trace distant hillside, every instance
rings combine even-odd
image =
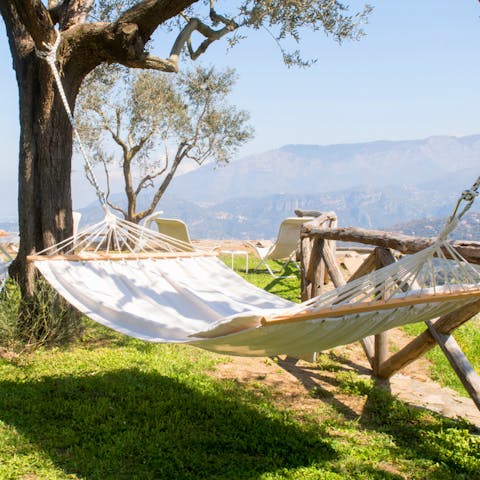
[[[446,179],[450,173],[477,167],[480,156],[480,134],[461,138],[441,136],[418,140],[394,141],[381,141],[365,143],[321,146],[317,145],[288,145],[278,149],[240,159],[221,167],[206,165],[189,173],[177,177],[170,186],[168,195],[196,202],[218,203],[232,198],[249,197],[260,197],[279,194],[317,194],[366,186],[383,189],[386,185],[418,184],[438,178],[440,183]]]
[[[275,238],[280,221],[287,216],[294,216],[294,209],[333,211],[337,213],[340,225],[380,229],[402,224],[408,220],[417,220],[418,229],[426,217],[444,218],[449,216],[458,192],[447,194],[438,192],[436,188],[410,186],[391,186],[384,189],[354,189],[314,195],[271,195],[260,198],[241,198],[233,199],[213,205],[201,205],[181,199],[169,198],[161,202],[158,209],[164,211],[164,216],[183,219],[189,226],[193,238],[244,239]],[[94,223],[100,220],[103,214],[97,203],[83,210],[82,224]]]
[[[384,228],[417,220],[419,228],[424,218],[443,218],[449,215],[460,192],[471,185],[478,175],[478,160],[480,156],[480,135],[466,137],[433,137],[421,140],[391,142],[385,141],[343,145],[318,146],[312,145],[290,145],[272,151],[242,159],[217,169],[207,165],[175,179],[158,207],[168,217],[180,218],[187,223],[194,238],[241,239],[275,238],[280,220],[294,214],[294,209],[333,211],[337,213],[340,225],[370,228]],[[94,223],[101,218],[102,212],[97,203],[83,210],[82,224]],[[139,200],[139,208],[145,208],[146,197]],[[114,195],[115,203],[122,202],[123,195]]]
[[[429,237],[435,237],[444,225],[447,217],[443,218],[426,218],[414,221],[399,224],[392,226],[389,230],[409,235]],[[463,240],[480,241],[480,214],[475,212],[469,212],[461,221],[455,231],[451,235],[451,239]]]
[[[8,232],[18,232],[18,226],[17,222],[0,222],[0,230],[2,230]]]

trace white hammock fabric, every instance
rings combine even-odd
[[[480,299],[480,276],[478,270],[466,262],[446,243],[440,241],[420,252],[335,290],[300,304],[289,302],[253,286],[227,267],[216,257],[200,253],[187,253],[176,240],[109,215],[106,220],[88,230],[35,258],[35,265],[47,280],[69,303],[94,320],[125,334],[148,341],[186,343],[222,353],[250,356],[289,354],[299,356],[349,343],[403,324],[431,319],[451,312],[470,302]]]

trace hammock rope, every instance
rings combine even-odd
[[[95,189],[98,198],[105,211],[107,211],[108,207],[105,193],[103,192],[95,175],[91,161],[77,129],[75,120],[70,107],[61,79],[56,63],[57,52],[61,39],[61,33],[55,28],[56,38],[54,44],[50,44],[43,43],[43,50],[35,48],[36,55],[40,58],[45,60],[50,67],[66,113],[71,126],[85,164],[87,175]]]

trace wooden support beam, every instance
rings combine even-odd
[[[377,376],[381,378],[388,378],[423,355],[435,346],[436,342],[431,333],[427,329],[399,351],[394,354],[382,364]],[[440,317],[434,324],[436,331],[442,334],[450,334],[457,328],[469,320],[480,311],[480,299],[460,308],[454,312]]]
[[[351,242],[373,245],[393,249],[405,254],[412,254],[422,250],[430,246],[434,243],[435,239],[431,238],[409,236],[390,232],[363,229],[350,227],[342,228],[320,228],[306,224],[304,227],[304,235],[317,236],[326,240],[333,240]],[[456,251],[471,263],[480,264],[480,242],[455,241],[450,243]]]
[[[293,323],[322,318],[336,318],[348,315],[355,315],[365,313],[399,309],[417,305],[448,302],[475,302],[480,296],[480,288],[469,288],[471,289],[455,292],[433,293],[427,293],[383,300],[368,301],[354,304],[341,304],[330,307],[325,307],[317,310],[307,309],[294,314],[286,315],[273,315],[264,319],[264,324],[275,323]]]
[[[375,363],[375,347],[374,338],[373,336],[369,336],[360,340],[361,345],[372,369],[374,369]]]
[[[351,276],[348,281],[349,282],[353,281],[361,277],[370,273],[376,269],[377,260],[377,256],[374,250],[364,261],[358,268]]]
[[[431,321],[426,321],[429,331],[440,347],[467,391],[479,410],[480,410],[480,378],[472,366],[456,341],[452,335],[439,333]]]
[[[301,286],[300,284],[301,292],[301,301],[303,302],[311,298],[312,298],[311,291],[311,280],[308,275],[309,267],[311,259],[312,248],[311,247],[313,242],[310,238],[306,237],[301,239],[300,246],[300,266]]]
[[[374,351],[373,364],[372,366],[374,375],[377,376],[382,364],[387,360],[389,352],[388,334],[387,330],[374,336]]]
[[[311,251],[310,262],[308,268],[307,277],[310,281],[311,287],[310,293],[312,298],[320,294],[323,289],[324,280],[325,272],[325,263],[322,256],[322,252],[325,245],[325,241],[317,238],[313,240],[312,253]]]
[[[325,243],[322,249],[322,256],[324,259],[327,270],[336,288],[338,288],[346,284],[341,271],[338,266],[332,253],[329,248],[325,248]],[[374,340],[370,337],[366,337],[368,338],[361,339],[360,342],[367,358],[372,368],[374,367],[375,349]]]
[[[347,283],[346,282],[341,271],[336,262],[336,260],[330,248],[323,242],[318,244],[321,255],[324,259],[327,271],[336,288],[343,286]]]
[[[387,360],[389,353],[389,335],[387,330],[374,336],[374,349],[373,372],[376,376],[381,369],[381,365]],[[378,247],[374,249],[375,263],[375,268],[379,269],[396,262],[396,259],[390,250],[384,247]]]

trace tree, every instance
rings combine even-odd
[[[21,241],[18,255],[11,269],[11,274],[17,274],[24,299],[34,294],[34,267],[26,261],[27,256],[70,236],[72,229],[71,182],[72,130],[48,64],[36,55],[35,50],[45,51],[57,41],[56,26],[60,34],[58,47],[55,54],[68,101],[73,111],[82,80],[101,63],[120,64],[130,68],[151,69],[167,72],[178,72],[180,52],[185,51],[194,60],[205,52],[212,43],[228,35],[231,45],[241,39],[241,32],[249,28],[258,29],[266,27],[282,46],[286,40],[300,41],[302,29],[322,30],[339,41],[357,38],[361,33],[360,26],[370,11],[368,5],[362,12],[351,15],[344,4],[336,0],[233,0],[223,3],[227,15],[217,13],[213,0],[198,2],[194,0],[68,0],[43,2],[39,0],[0,0],[0,13],[5,23],[19,90],[20,124],[19,179],[19,225]],[[162,25],[172,36],[172,46],[169,56],[164,59],[149,55],[147,45],[153,34]],[[284,50],[285,61],[290,64],[305,64],[298,51]],[[198,47],[193,46],[192,37],[194,33],[205,37]]]
[[[198,67],[194,70],[173,77],[160,72],[144,71],[133,73],[126,72],[106,66],[98,68],[87,77],[76,107],[77,126],[92,152],[91,157],[103,162],[108,179],[110,165],[117,163],[121,167],[127,201],[127,209],[114,204],[106,197],[110,207],[122,213],[127,220],[137,223],[154,211],[181,163],[187,158],[199,164],[211,159],[219,163],[226,163],[236,150],[252,136],[252,129],[247,124],[248,114],[227,104],[226,99],[235,81],[235,74],[231,69],[218,73],[212,68]],[[141,192],[150,187],[155,191],[146,210],[137,211],[137,198]],[[109,143],[109,139],[121,149],[121,161],[105,151],[104,145]],[[139,179],[135,185],[135,177]]]

